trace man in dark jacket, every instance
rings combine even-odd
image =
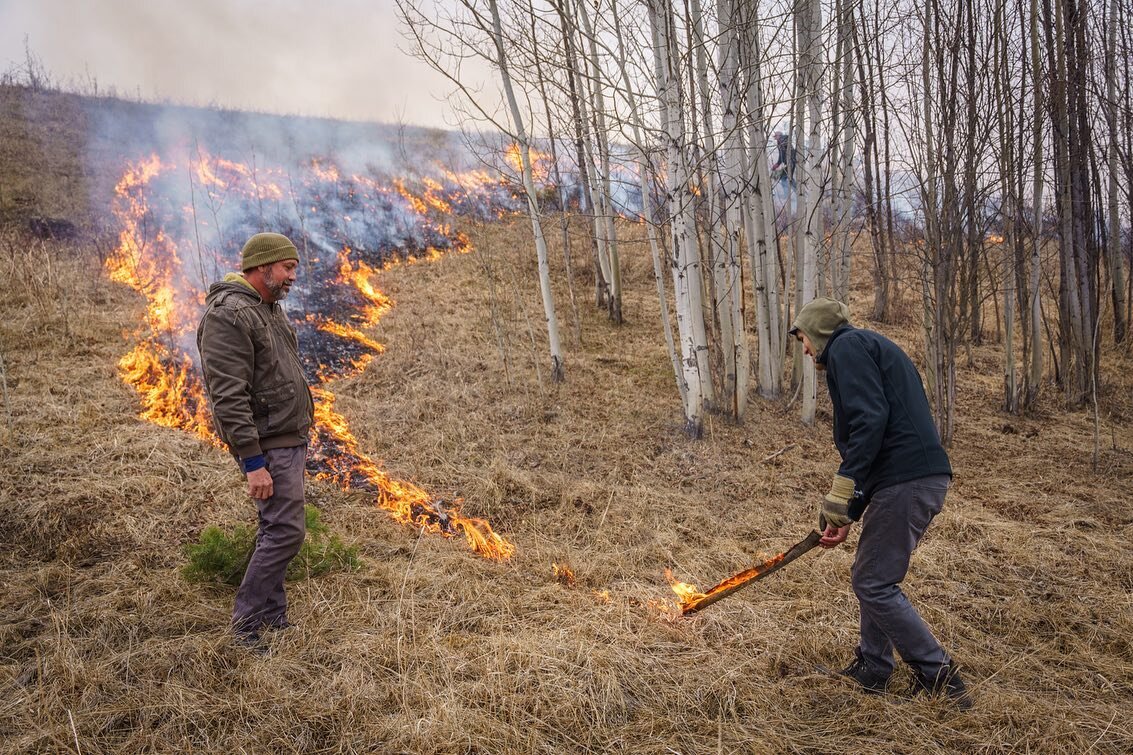
[[[305,536],[304,475],[308,435],[313,422],[313,403],[299,360],[296,336],[278,302],[285,297],[296,279],[298,252],[287,236],[264,232],[251,237],[242,249],[242,274],[231,273],[210,287],[204,312],[197,331],[197,344],[216,431],[236,458],[247,478],[248,493],[257,505],[259,525],[255,548],[236,596],[232,625],[240,644],[261,649],[261,629],[289,627],[284,581],[288,564],[298,552]]]
[[[955,665],[899,587],[909,568],[911,554],[933,518],[940,512],[951,480],[951,468],[934,423],[919,373],[906,354],[894,343],[876,332],[852,327],[845,303],[820,297],[803,306],[790,330],[826,377],[834,413],[834,440],[843,460],[820,509],[821,546],[831,548],[845,541],[852,522],[863,521],[851,582],[860,605],[860,638],[855,661],[839,673],[869,692],[883,692],[894,669],[894,649],[915,671],[913,694],[945,695],[963,709],[972,702]]]

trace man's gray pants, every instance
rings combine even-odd
[[[950,659],[899,586],[908,572],[911,555],[932,519],[941,511],[951,478],[946,475],[936,475],[894,485],[876,491],[865,511],[855,560],[852,569],[852,584],[860,604],[860,649],[863,659],[882,673],[890,673],[894,667],[894,649],[911,666],[932,678]]]
[[[284,626],[287,622],[287,602],[284,589],[284,582],[288,564],[299,551],[305,536],[304,479],[307,445],[294,447],[265,450],[266,465],[273,482],[273,494],[269,499],[256,501],[259,524],[254,551],[236,595],[232,621],[233,629],[239,633],[256,632],[263,626]]]

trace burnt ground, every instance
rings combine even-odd
[[[993,338],[960,359],[954,490],[914,558],[906,590],[964,669],[977,705],[963,715],[940,703],[864,696],[816,671],[848,661],[858,615],[848,582],[855,536],[841,550],[811,553],[777,574],[687,619],[675,616],[663,570],[704,587],[804,537],[836,461],[825,403],[813,428],[797,422],[797,405],[755,399],[742,427],[713,417],[701,441],[682,436],[678,398],[659,332],[650,263],[641,245],[625,244],[626,324],[615,328],[592,306],[583,245],[576,245],[577,339],[558,246],[552,249],[567,363],[565,384],[550,384],[528,227],[522,222],[469,228],[474,252],[390,269],[376,279],[397,304],[370,333],[387,348],[362,374],[331,385],[362,449],[391,474],[444,497],[462,496],[466,513],[485,516],[518,550],[505,564],[479,559],[459,540],[427,536],[390,522],[366,494],[312,482],[308,493],[330,527],[362,550],[363,569],[296,583],[289,588],[297,628],[273,637],[266,659],[235,649],[224,631],[233,591],[183,581],[181,547],[208,525],[250,522],[255,514],[227,455],[189,435],[139,421],[138,399],[116,374],[145,306],[139,296],[101,275],[99,239],[41,240],[11,227],[0,234],[0,349],[4,393],[0,428],[0,749],[8,752],[165,750],[319,752],[819,752],[1129,752],[1133,747],[1128,711],[1133,697],[1133,560],[1127,549],[1133,452],[1128,352],[1105,346],[1095,466],[1093,414],[1065,409],[1049,383],[1036,416],[1017,418],[999,410],[1000,350]],[[875,326],[918,354],[918,329],[909,322]],[[850,300],[855,311],[868,311],[870,289],[863,277]],[[553,563],[574,569],[574,586],[555,578]]]

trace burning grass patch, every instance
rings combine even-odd
[[[806,533],[835,456],[827,427],[800,428],[789,407],[756,401],[743,428],[717,421],[701,442],[679,435],[679,408],[645,285],[629,291],[627,324],[614,328],[589,307],[581,307],[581,342],[569,349],[565,385],[542,384],[536,367],[544,346],[527,326],[540,307],[522,229],[489,226],[473,233],[473,244],[489,245],[496,287],[495,316],[485,260],[474,253],[383,272],[378,281],[399,303],[375,329],[389,348],[358,376],[335,382],[339,410],[357,430],[359,449],[422,487],[464,498],[469,513],[501,522],[519,548],[511,561],[491,561],[391,522],[359,491],[316,482],[310,487],[332,528],[366,555],[360,567],[294,583],[288,598],[301,629],[272,638],[271,657],[250,659],[228,643],[229,588],[205,589],[183,580],[181,546],[211,522],[229,528],[254,516],[231,458],[190,435],[137,420],[137,398],[114,371],[143,303],[118,288],[68,269],[58,282],[77,318],[42,317],[50,303],[25,295],[0,300],[0,343],[8,368],[13,429],[0,425],[0,513],[16,525],[0,531],[0,685],[0,750],[100,752],[144,750],[466,752],[803,752],[838,748],[858,752],[1131,751],[1133,734],[1123,722],[1130,697],[1130,556],[1120,536],[1130,524],[1117,492],[1129,488],[1128,450],[1107,450],[1114,463],[1097,473],[1074,463],[1092,426],[1087,415],[1057,411],[1027,422],[1040,432],[1003,434],[1004,421],[964,370],[955,460],[957,484],[914,559],[907,592],[964,667],[978,702],[964,717],[933,703],[865,698],[814,670],[848,661],[858,615],[848,579],[853,546],[816,554],[694,616],[679,618],[654,606],[673,597],[662,570],[706,586],[761,560]],[[1116,427],[1116,446],[1130,448],[1129,428]],[[609,369],[610,353],[634,369]]]
[[[9,390],[0,417],[0,710],[1,752],[621,752],[1133,752],[1128,712],[1133,686],[1129,488],[1133,485],[1129,355],[1106,347],[1100,466],[1089,464],[1093,424],[1087,413],[1064,411],[1050,386],[1040,415],[1021,421],[1000,413],[994,343],[976,347],[975,367],[960,365],[954,487],[913,560],[906,591],[965,670],[977,706],[961,716],[936,703],[861,695],[814,670],[848,662],[859,618],[848,580],[855,538],[838,550],[817,553],[695,616],[680,618],[654,610],[649,601],[673,600],[663,569],[704,586],[754,564],[806,533],[837,456],[826,420],[803,428],[790,405],[754,400],[744,427],[711,418],[703,441],[681,436],[679,402],[659,333],[647,248],[626,238],[626,323],[615,328],[585,300],[592,281],[581,223],[573,230],[579,336],[568,308],[567,383],[549,385],[530,228],[492,224],[469,231],[477,252],[382,272],[376,281],[398,304],[372,331],[388,349],[357,375],[334,382],[338,408],[357,434],[358,448],[401,478],[464,500],[470,514],[490,518],[519,547],[509,561],[491,561],[388,519],[363,492],[315,482],[311,488],[327,521],[365,556],[360,568],[293,583],[288,600],[300,628],[273,637],[270,657],[251,657],[229,643],[230,590],[185,582],[181,546],[209,524],[255,519],[230,457],[186,433],[138,420],[138,397],[115,372],[146,302],[100,275],[96,250],[0,237],[0,342]],[[557,302],[568,302],[559,235],[549,234]],[[921,342],[915,319],[878,328],[908,348]],[[871,290],[863,276],[850,305],[866,313]]]

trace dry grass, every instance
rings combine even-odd
[[[1125,422],[1106,428],[1100,472],[1089,467],[1090,417],[1047,406],[1041,419],[1018,420],[996,412],[995,351],[989,346],[963,374],[954,493],[915,558],[907,590],[967,670],[978,704],[964,715],[935,703],[864,697],[814,670],[846,661],[856,635],[856,605],[847,582],[853,547],[810,555],[777,576],[686,620],[647,604],[670,596],[663,568],[704,586],[798,539],[812,526],[814,502],[836,460],[827,423],[804,429],[785,406],[757,401],[742,428],[716,419],[702,442],[685,440],[641,250],[627,245],[627,325],[615,329],[590,307],[585,269],[577,268],[582,342],[569,346],[566,384],[548,384],[533,271],[522,227],[474,228],[477,253],[389,270],[380,283],[398,301],[377,332],[389,348],[364,374],[336,386],[342,410],[366,448],[392,472],[440,494],[457,494],[520,547],[506,565],[482,561],[457,542],[426,537],[392,524],[361,495],[311,487],[329,525],[362,547],[363,570],[295,584],[290,592],[299,629],[273,638],[271,656],[262,659],[229,646],[224,630],[232,592],[182,581],[180,547],[206,525],[252,519],[238,476],[222,453],[183,435],[136,421],[134,398],[114,372],[142,303],[94,274],[95,251],[6,238],[0,335],[10,400],[0,453],[0,511],[4,524],[0,605],[0,741],[8,752],[169,750],[319,752],[360,751],[448,752],[967,751],[1128,752],[1133,743],[1127,712],[1133,690],[1133,561],[1123,544],[1129,534],[1130,430]],[[551,563],[569,563],[578,578],[574,588],[556,582]],[[1109,355],[1106,374],[1127,381],[1128,357]]]
[[[254,520],[239,477],[226,455],[186,435],[140,422],[136,398],[115,373],[144,305],[134,294],[100,276],[98,241],[54,245],[0,231],[0,354],[7,393],[0,414],[0,750],[7,752],[118,751],[305,752],[1084,752],[1133,752],[1133,562],[1128,499],[1133,473],[1129,354],[1106,352],[1099,466],[1091,468],[1092,416],[1060,409],[1051,388],[1038,417],[1019,419],[999,412],[999,356],[994,344],[978,348],[961,371],[953,491],[914,559],[906,590],[966,670],[977,706],[963,715],[935,702],[866,697],[815,670],[844,663],[856,638],[857,608],[848,584],[854,546],[810,554],[775,576],[688,619],[649,605],[672,597],[663,568],[703,587],[793,543],[812,527],[817,500],[836,463],[826,403],[815,428],[799,426],[793,407],[754,400],[745,426],[713,419],[703,441],[683,438],[675,387],[660,336],[649,261],[640,243],[624,245],[627,324],[613,328],[592,305],[583,244],[575,247],[580,339],[575,342],[559,252],[554,252],[568,382],[550,385],[528,229],[521,224],[470,228],[477,252],[387,271],[378,282],[398,303],[374,333],[388,348],[363,374],[333,386],[361,446],[394,474],[444,496],[457,495],[519,547],[504,565],[478,559],[458,541],[427,537],[393,524],[362,495],[311,484],[309,494],[329,526],[362,549],[363,570],[294,584],[289,591],[298,629],[273,637],[266,659],[233,648],[225,633],[233,592],[183,581],[181,547],[208,525]],[[883,330],[916,353],[919,339],[911,324]],[[855,311],[868,311],[869,286],[862,279],[852,298]],[[553,563],[571,565],[574,587],[556,580]]]
[[[26,88],[0,86],[0,158],[0,222],[22,222],[32,215],[65,218],[83,225],[90,222],[87,202],[91,177],[85,159],[85,143],[86,116],[79,97],[54,93],[36,93]]]

